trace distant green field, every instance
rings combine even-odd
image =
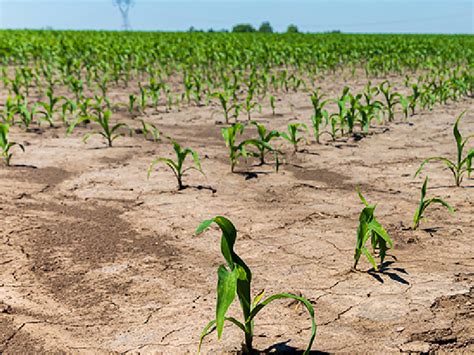
[[[372,119],[379,119],[381,113],[391,122],[396,108],[402,109],[406,117],[418,107],[422,109],[472,94],[473,86],[474,35],[372,35],[326,34],[257,34],[193,33],[30,31],[0,31],[0,60],[2,72],[1,78],[10,98],[7,107],[17,106],[16,112],[24,113],[28,108],[28,96],[34,91],[39,99],[48,93],[49,101],[45,115],[48,121],[55,115],[54,105],[62,100],[70,100],[62,106],[64,120],[66,110],[83,110],[82,115],[87,115],[91,106],[114,108],[127,106],[131,115],[136,110],[143,113],[149,108],[157,108],[161,105],[168,109],[185,104],[209,105],[213,101],[221,105],[226,122],[244,112],[250,120],[252,112],[270,101],[274,113],[275,98],[282,93],[304,91],[312,94],[312,104],[315,109],[316,125],[331,124],[331,136],[351,132],[357,124],[367,130]],[[318,91],[318,84],[324,75],[342,73],[366,77],[368,85],[364,93],[353,93],[346,89],[331,101],[339,104],[339,112],[330,115],[321,108],[326,104],[320,100],[325,94]],[[372,78],[390,78],[389,74],[404,79],[406,88],[413,93],[408,95],[393,91],[391,81],[376,87],[369,86]],[[111,102],[110,89],[121,92],[120,102]],[[67,95],[55,96],[55,89],[67,90]]]
[[[12,31],[0,31],[0,58],[5,63],[24,63],[29,60],[34,60],[40,64],[46,61],[52,65],[66,66],[72,70],[79,68],[109,72],[113,76],[126,76],[130,70],[139,72],[159,69],[165,74],[175,71],[193,70],[193,74],[209,77],[213,80],[223,72],[253,69],[264,69],[256,75],[263,76],[266,69],[286,67],[300,70],[309,75],[324,70],[335,70],[346,67],[362,67],[370,74],[381,74],[389,72],[402,73],[406,70],[441,68],[451,68],[457,65],[472,64],[474,55],[474,35],[359,35],[337,34],[293,34],[289,35],[273,34],[181,33],[113,32]]]

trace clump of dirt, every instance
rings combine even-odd
[[[452,314],[453,321],[450,327],[445,329],[430,331],[424,334],[419,334],[419,339],[428,342],[432,345],[431,349],[437,351],[446,351],[460,349],[464,351],[474,351],[474,287],[472,287],[468,293],[450,296],[444,296],[437,299],[430,308],[436,317],[445,317],[449,314]]]

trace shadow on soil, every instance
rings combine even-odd
[[[290,338],[289,340],[275,344],[260,352],[256,352],[256,354],[302,354],[305,352],[304,351],[296,348],[289,345],[288,344],[291,340]],[[321,355],[330,354],[326,352],[314,351],[310,351],[309,354],[316,355]]]
[[[259,175],[266,175],[270,174],[269,172],[261,171],[256,172],[248,171],[245,171],[241,172],[237,172],[235,173],[245,177],[245,180],[249,180],[258,178]]]
[[[187,189],[205,190],[208,190],[212,192],[213,194],[217,192],[217,190],[211,186],[199,185],[184,185],[181,191]]]
[[[408,275],[408,273],[405,269],[396,267],[392,268],[391,265],[395,262],[390,261],[388,262],[384,262],[381,266],[378,272],[372,269],[368,271],[368,274],[381,283],[385,283],[383,276],[387,276],[390,279],[394,281],[406,285],[411,284],[404,278],[400,275]]]

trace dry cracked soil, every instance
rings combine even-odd
[[[232,219],[239,231],[236,250],[254,272],[253,293],[290,292],[306,296],[315,306],[318,331],[313,350],[323,352],[420,352],[439,351],[474,352],[473,251],[474,180],[466,178],[460,188],[454,187],[450,172],[437,163],[428,165],[421,177],[413,177],[422,159],[435,155],[455,157],[455,144],[451,128],[456,117],[463,109],[468,111],[461,124],[463,134],[474,133],[474,114],[472,98],[402,119],[400,113],[395,123],[375,126],[368,136],[349,137],[332,142],[326,136],[320,145],[309,141],[298,154],[282,143],[288,157],[277,173],[271,165],[258,166],[256,161],[242,162],[231,175],[215,107],[185,107],[179,111],[151,113],[145,118],[158,126],[161,131],[200,152],[205,177],[193,170],[185,177],[186,189],[178,192],[173,175],[162,165],[147,179],[147,166],[156,155],[172,156],[172,150],[165,138],[157,144],[138,135],[117,139],[113,148],[106,148],[98,136],[84,144],[80,138],[90,129],[81,127],[66,137],[64,128],[43,128],[27,133],[15,126],[10,134],[15,141],[25,143],[26,153],[16,151],[10,168],[1,167],[0,208],[2,227],[0,234],[0,353],[50,352],[67,353],[196,353],[201,329],[214,315],[217,266],[224,262],[219,249],[219,232],[214,228],[199,237],[193,233],[201,221],[220,214]],[[288,301],[275,302],[261,313],[255,324],[255,347],[262,351],[294,352],[305,348],[310,334],[310,320],[304,309]],[[376,214],[395,242],[381,273],[372,272],[366,260],[361,259],[359,271],[351,271],[359,212],[363,207],[354,190],[359,185],[368,201],[377,204]],[[284,130],[289,121],[308,121],[312,110],[306,93],[288,94],[277,104],[277,116],[273,117],[267,107],[254,118],[274,129]],[[457,209],[453,216],[437,205],[428,210],[419,230],[410,230],[424,175],[430,175],[429,195],[441,196]],[[203,353],[238,353],[243,337],[239,330],[226,325],[221,342],[214,333],[203,342]],[[336,96],[346,82],[329,78],[323,88],[330,95]],[[114,117],[139,128],[139,121],[120,111]],[[366,82],[355,80],[350,85],[361,88]],[[236,303],[230,314],[241,317]]]

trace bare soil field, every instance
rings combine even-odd
[[[97,135],[84,145],[82,135],[91,130],[79,127],[68,137],[64,128],[44,128],[27,133],[13,126],[10,137],[25,145],[26,153],[16,151],[10,168],[0,167],[0,207],[2,218],[0,237],[0,353],[196,353],[202,328],[214,317],[216,269],[223,262],[217,228],[197,237],[194,231],[201,221],[221,214],[231,219],[239,230],[236,249],[254,273],[254,294],[265,288],[268,293],[289,292],[306,296],[315,308],[318,327],[314,350],[320,352],[371,352],[384,353],[444,351],[474,352],[473,251],[474,180],[467,179],[456,189],[450,172],[439,163],[428,164],[421,177],[413,177],[422,160],[433,155],[455,157],[456,147],[451,128],[460,112],[468,110],[459,128],[466,136],[474,132],[474,105],[472,99],[441,106],[394,123],[374,128],[368,136],[349,137],[332,142],[326,136],[320,145],[310,141],[299,154],[283,143],[287,156],[279,171],[251,159],[238,165],[235,173],[231,174],[218,117],[210,107],[190,107],[177,111],[155,113],[146,118],[163,132],[199,152],[205,176],[191,170],[184,180],[189,187],[178,192],[173,174],[161,165],[147,181],[147,167],[156,155],[173,156],[169,142],[155,143],[137,135],[117,139],[113,148],[107,148]],[[304,349],[310,334],[310,322],[305,309],[291,302],[282,300],[265,309],[255,323],[255,347],[262,351],[296,352]],[[355,191],[358,185],[370,203],[377,203],[377,218],[387,229],[395,244],[381,273],[365,272],[371,265],[361,258],[360,271],[351,271],[359,213],[363,207]],[[272,129],[285,130],[288,122],[308,122],[312,109],[306,93],[291,93],[278,103],[275,118],[268,107],[254,117]],[[430,176],[429,194],[442,197],[457,210],[453,216],[439,206],[429,209],[419,231],[410,229],[425,174]],[[221,342],[214,333],[204,341],[202,353],[234,353],[241,350],[242,333],[236,327],[226,327]],[[346,83],[343,78],[330,77],[322,84],[324,92],[334,97]],[[138,129],[140,117],[132,121],[124,111],[114,116]],[[351,79],[350,85],[360,89],[366,82]],[[235,303],[230,314],[241,316]],[[111,92],[112,99],[122,92]]]

